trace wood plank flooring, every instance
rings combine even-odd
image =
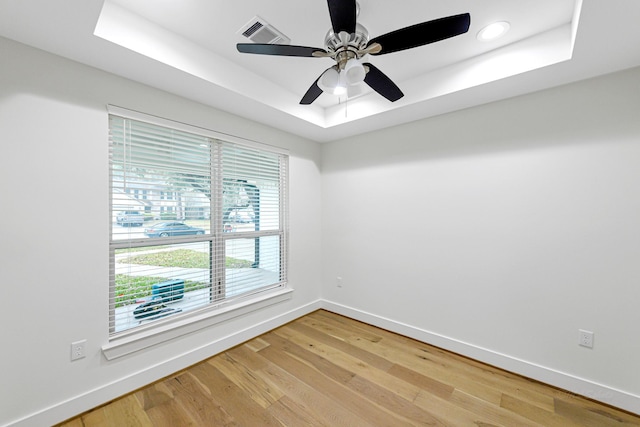
[[[348,426],[471,426],[478,427],[501,426],[590,426],[599,427],[629,425],[640,426],[640,417],[609,407],[442,350],[326,311],[317,311],[149,386],[61,424],[65,427],[96,426]]]

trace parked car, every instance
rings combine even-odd
[[[116,217],[116,224],[124,226],[142,226],[144,221],[144,216],[141,212],[137,211],[124,211],[118,213]]]
[[[163,237],[187,235],[200,235],[205,233],[204,229],[187,225],[181,222],[162,222],[154,225],[144,230],[144,234],[149,237]]]

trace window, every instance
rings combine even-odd
[[[243,299],[268,296],[269,292],[286,286],[286,202],[288,158],[286,153],[229,137],[220,138],[213,132],[154,118],[147,121],[111,114],[109,118],[110,148],[111,211],[109,325],[112,336],[181,319]]]

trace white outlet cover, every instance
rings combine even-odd
[[[590,331],[583,330],[579,330],[579,345],[585,347],[589,348],[593,348],[593,343],[594,333]]]
[[[86,344],[86,340],[80,340],[82,341],[78,341],[71,343],[71,359],[72,361],[84,358],[86,357],[86,351],[85,353]]]

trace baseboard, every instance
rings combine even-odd
[[[149,384],[217,354],[305,315],[322,308],[322,300],[318,300],[298,308],[271,318],[245,329],[219,339],[204,346],[197,348],[156,365],[119,379],[83,394],[57,404],[5,425],[5,427],[25,427],[51,425],[58,423],[124,395],[145,385]]]
[[[322,308],[326,310],[424,342],[497,367],[588,398],[636,414],[640,414],[640,396],[635,395],[539,365],[457,340],[409,325],[360,310],[329,301],[323,300]]]

